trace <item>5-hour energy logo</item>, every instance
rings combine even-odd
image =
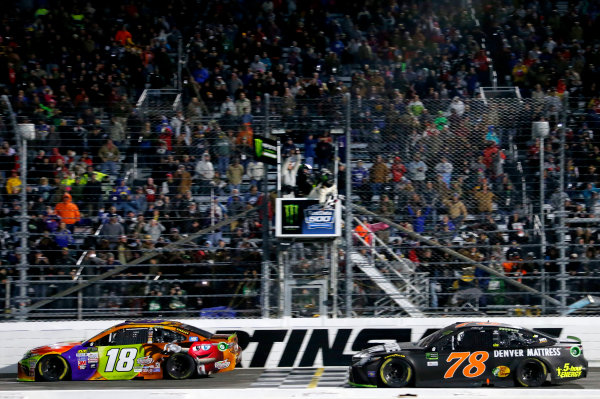
[[[557,367],[557,376],[560,378],[576,378],[581,376],[582,372],[582,366],[573,366],[569,364],[571,363],[565,363],[561,369],[561,367]]]

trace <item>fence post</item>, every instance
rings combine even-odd
[[[560,141],[559,168],[560,166],[559,183],[561,198],[559,212],[559,233],[558,237],[559,259],[559,290],[558,294],[561,305],[560,314],[567,310],[567,280],[568,276],[566,271],[567,265],[567,259],[566,255],[567,245],[565,241],[566,226],[565,223],[566,213],[564,199],[562,195],[565,191],[565,132],[567,120],[568,106],[568,92],[563,93],[563,107],[561,115],[561,126],[559,129]]]
[[[346,182],[345,213],[345,233],[346,243],[345,254],[346,268],[345,272],[346,276],[346,296],[345,300],[346,304],[346,317],[351,319],[352,315],[353,269],[351,253],[353,249],[352,246],[352,223],[353,217],[352,208],[350,205],[352,197],[351,171],[352,167],[351,148],[352,141],[351,126],[351,97],[349,93],[345,93],[346,105],[346,113],[345,117],[346,121]]]
[[[264,162],[263,173],[263,194],[264,198],[262,206],[263,215],[262,220],[262,233],[263,237],[262,242],[262,247],[263,251],[261,272],[262,294],[262,307],[261,314],[263,318],[269,318],[269,309],[270,281],[269,276],[270,272],[269,255],[269,248],[270,244],[269,239],[270,230],[269,225],[269,198],[268,175],[268,165]],[[270,94],[265,94],[265,136],[270,137]]]

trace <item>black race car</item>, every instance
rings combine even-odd
[[[561,383],[587,377],[588,363],[584,357],[581,342],[578,338],[572,337],[562,341],[539,332],[503,324],[488,322],[467,322],[454,324],[439,330],[415,343],[398,343],[379,345],[367,348],[353,356],[349,372],[349,385],[361,387],[392,387],[397,388],[412,385],[420,387],[465,386],[512,386],[537,387],[546,382],[549,376],[551,383]]]

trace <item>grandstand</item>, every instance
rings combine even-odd
[[[597,50],[582,46],[589,34],[566,31],[554,22],[555,36],[525,31],[526,22],[543,20],[518,7],[496,15],[497,3],[481,8],[477,2],[455,10],[450,0],[428,7],[414,1],[380,13],[353,5],[347,11],[330,4],[319,12],[307,4],[261,2],[257,18],[250,18],[244,8],[256,4],[242,1],[235,13],[184,1],[181,15],[174,15],[152,0],[159,25],[138,15],[135,2],[113,14],[86,6],[77,22],[57,8],[8,11],[14,35],[3,37],[0,166],[2,217],[0,302],[6,320],[126,317],[250,317],[480,315],[548,315],[598,312],[593,297],[600,294],[598,232],[598,169],[600,165],[597,72],[586,68]],[[275,237],[275,197],[305,197],[324,175],[334,177],[344,210],[344,234],[335,240],[288,240]],[[254,136],[280,140],[280,167],[255,160]],[[43,27],[56,29],[52,52],[43,49]],[[536,137],[534,123],[548,122],[549,134]],[[35,125],[35,138],[19,136],[20,126]],[[91,23],[101,15],[108,20],[104,30]],[[579,19],[576,8],[557,19]],[[123,39],[122,22],[129,26],[131,39]],[[536,13],[556,17],[552,10],[540,9]]]

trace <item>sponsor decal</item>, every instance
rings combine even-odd
[[[96,369],[97,365],[97,363],[91,363],[89,364],[91,369]]]
[[[581,355],[581,351],[582,352],[580,347],[575,346],[570,348],[570,353],[573,357],[577,357]]]
[[[176,331],[185,335],[189,335],[191,333],[188,331],[180,328],[176,328]]]
[[[527,349],[527,356],[559,356],[561,355],[560,348],[531,348]]]
[[[436,352],[430,352],[426,353],[426,359],[429,360],[438,360],[439,358],[439,354]]]
[[[286,204],[284,206],[283,205],[285,221],[286,225],[291,226],[298,227],[299,223],[300,223],[298,218],[299,212],[299,205],[297,204]]]
[[[396,357],[400,357],[404,358],[406,356],[402,354],[393,354],[385,356],[385,359]]]
[[[547,339],[545,338],[539,338],[539,342],[542,343],[546,343],[547,341]]]
[[[576,378],[581,376],[583,367],[581,366],[573,366],[569,364],[571,363],[565,363],[561,369],[561,367],[557,367],[557,376],[560,378]]]
[[[88,362],[91,363],[98,363],[98,361],[99,357],[97,352],[93,353],[88,353],[87,358]]]
[[[436,361],[428,361],[427,364],[427,366],[438,366],[438,362]]]
[[[153,361],[153,360],[150,356],[146,356],[146,357],[139,358],[135,361],[140,365],[148,365],[152,363]]]
[[[195,342],[199,341],[199,337],[195,336],[190,336],[189,339],[190,342]]]
[[[141,373],[143,370],[143,368],[135,368],[134,366],[133,371],[136,373]]]
[[[155,368],[154,367],[153,372],[159,372],[162,370],[159,368]]]
[[[87,361],[85,360],[79,360],[77,361],[78,367],[78,369],[81,370],[85,369],[87,366]]]
[[[386,352],[392,352],[399,351],[401,350],[399,345],[396,343],[389,343],[384,345],[384,348]]]
[[[367,374],[368,377],[372,378],[376,377],[376,371],[368,371]]]
[[[529,348],[525,350],[521,349],[499,350],[493,350],[494,357],[499,358],[507,358],[516,357],[533,356],[535,357],[540,356],[544,356],[549,357],[560,356],[560,348]]]
[[[211,349],[212,345],[210,344],[200,344],[202,345],[197,345],[196,348],[197,351],[209,351]]]
[[[304,211],[304,220],[306,224],[308,229],[329,229],[333,228],[334,223],[335,219],[335,208],[323,209],[323,206],[319,204],[308,206]]]
[[[493,353],[495,358],[499,358],[518,357],[523,357],[525,356],[524,351],[523,349],[516,349],[512,350],[494,350]]]
[[[84,354],[88,352],[86,349],[81,349],[77,351],[77,354]]]
[[[503,331],[516,332],[520,331],[519,330],[515,328],[503,327],[499,327],[498,330]]]
[[[504,378],[510,375],[510,368],[506,366],[498,366],[492,370],[493,375],[497,377]]]
[[[229,367],[231,363],[230,362],[229,360],[222,360],[224,361],[219,361],[214,363],[215,368],[219,370],[225,369],[225,368]]]
[[[227,350],[229,346],[228,345],[228,344],[224,342],[220,342],[220,344],[219,342],[217,346],[219,350],[219,351],[223,351]]]

